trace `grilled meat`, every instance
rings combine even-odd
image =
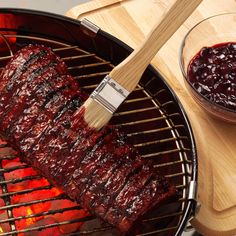
[[[141,158],[136,149],[128,143],[124,134],[112,126],[108,126],[99,132],[88,128],[83,119],[83,111],[79,111],[81,104],[88,97],[80,90],[78,85],[72,77],[68,75],[65,64],[53,53],[51,49],[44,46],[37,46],[29,45],[16,53],[1,74],[0,79],[0,128],[11,145],[20,152],[24,161],[39,170],[39,172],[55,185],[60,187],[73,199],[77,201],[84,207],[99,217],[123,231],[127,231],[132,227],[133,223],[154,207],[160,204],[176,192],[175,188],[153,168],[152,162]]]

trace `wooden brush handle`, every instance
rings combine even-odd
[[[133,51],[133,53],[111,71],[109,75],[113,79],[119,83],[123,87],[130,92],[134,90],[138,83],[143,73],[146,68],[158,51],[172,35],[182,24],[194,10],[203,0],[176,0],[169,10],[164,14],[154,27],[145,40],[138,48]]]

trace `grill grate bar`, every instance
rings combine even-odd
[[[89,216],[87,217],[76,219],[72,219],[74,220],[60,222],[46,225],[35,227],[30,228],[26,229],[27,228],[20,230],[16,230],[9,232],[0,234],[2,235],[0,236],[8,236],[14,234],[25,233],[35,231],[40,231],[44,229],[51,228],[58,226],[69,224],[81,222],[83,222],[93,219],[93,218]]]
[[[153,167],[160,168],[167,166],[175,165],[184,163],[186,161],[180,160],[177,161],[167,162],[161,164],[157,164]]]
[[[20,169],[30,168],[27,166],[29,165],[24,164],[23,165],[11,167],[12,168],[0,168],[0,173],[6,173]]]
[[[154,97],[156,97],[162,93],[167,91],[165,89],[161,89],[159,90],[156,92],[155,91]]]
[[[2,220],[0,220],[1,225],[3,223],[7,223],[15,221],[20,221],[18,220],[33,218],[45,216],[52,215],[59,213],[63,213],[69,211],[77,210],[81,210],[82,208],[79,206],[74,206],[76,207],[61,208],[61,209],[45,211],[40,213],[27,215],[23,216],[20,216],[6,219]]]
[[[173,113],[168,115],[169,118],[177,116],[181,116],[180,115],[179,113]]]
[[[39,41],[42,43],[46,43],[45,42],[54,44],[55,46],[55,40],[53,40],[46,38],[39,37],[26,35],[21,35],[17,34],[17,35],[12,34],[10,35],[8,34],[3,35],[7,38],[8,37],[13,37],[27,39]],[[58,51],[70,49],[74,49],[73,48],[80,52],[86,54],[90,54],[87,51],[83,50],[77,46],[73,45],[66,44],[58,41],[56,41],[56,42],[59,47],[60,44],[60,48],[54,48],[53,50],[55,51],[57,49]]]
[[[118,125],[120,126],[127,126],[141,124],[150,122],[154,121],[158,121],[166,119],[166,116],[162,116],[162,117],[153,118],[140,120],[131,122],[124,122],[121,124]]]
[[[183,185],[174,186],[178,189],[182,189],[182,190],[187,188],[187,186],[183,184]]]
[[[74,76],[74,79],[78,80],[82,79],[86,79],[94,77],[103,76],[105,76],[111,72],[109,71],[104,71],[106,72],[101,72],[95,73],[84,75],[78,76]]]
[[[82,54],[84,55],[80,55],[67,57],[60,58],[65,61],[79,59],[84,58],[93,57],[96,55],[94,54],[84,54],[86,55]],[[54,49],[53,51],[55,51]]]
[[[167,101],[169,102],[162,103],[162,105],[160,106],[164,107],[171,104],[175,104],[174,103],[173,101]]]
[[[3,56],[5,57],[0,57],[0,61],[8,60],[12,58],[14,56]],[[0,69],[2,69],[1,67]]]
[[[7,143],[2,143],[4,144],[0,144],[0,148],[4,148],[9,146],[8,145]]]
[[[172,130],[172,127],[165,127],[164,128],[160,128],[156,129],[147,130],[139,132],[135,132],[127,134],[128,137],[136,136],[138,135],[147,134],[156,133],[164,131]],[[175,129],[179,127],[177,126],[175,126],[173,128]],[[183,126],[178,126],[180,127],[181,127]]]
[[[95,84],[91,85],[83,86],[83,89],[95,89],[98,85],[99,84]]]
[[[8,155],[6,156],[0,157],[0,160],[13,160],[17,158],[17,156],[13,155]],[[7,147],[7,146],[6,145],[6,147]]]
[[[184,176],[185,175],[181,172],[178,173],[166,175],[164,176],[167,178],[171,178],[180,176]]]
[[[68,46],[64,47],[58,48],[53,49],[54,52],[63,51],[65,50],[78,49],[78,46]]]
[[[174,149],[170,150],[159,152],[148,154],[142,155],[142,157],[146,158],[150,158],[159,156],[167,154],[176,153],[178,153],[182,150],[178,149]],[[190,149],[184,148],[183,147],[182,151],[190,151]]]
[[[155,144],[163,143],[168,142],[175,141],[178,139],[175,137],[171,138],[169,138],[156,140],[148,142],[138,143],[139,144],[134,144],[135,147],[140,147],[147,146]],[[180,139],[182,138],[177,138]]]
[[[27,176],[22,178],[16,179],[12,179],[8,180],[0,181],[0,185],[5,184],[14,184],[22,182],[29,180],[33,180],[42,179],[42,176],[38,175],[30,175],[32,176]]]
[[[65,194],[61,194],[61,195],[51,198],[47,198],[39,200],[35,200],[27,202],[21,203],[13,204],[6,206],[0,207],[0,210],[4,210],[9,209],[18,208],[23,206],[27,206],[35,204],[42,203],[55,200],[67,199],[66,195]]]
[[[43,190],[47,190],[52,188],[54,186],[50,185],[46,185],[48,186],[45,186],[34,188],[27,189],[18,191],[10,192],[2,194],[0,194],[0,197],[5,197],[12,196],[17,194],[21,194],[30,193],[34,191]]]
[[[123,102],[127,104],[128,103],[132,103],[136,102],[145,101],[152,100],[152,97],[144,97],[140,98],[137,98],[124,100],[126,101]]]
[[[136,147],[141,147],[150,145],[155,144],[161,143],[170,142],[178,140],[183,140],[188,138],[184,136],[180,136],[178,137],[168,138],[164,139],[160,139],[148,142],[140,143],[133,145]]]
[[[98,62],[100,63],[96,63],[90,64],[82,65],[70,67],[68,67],[68,70],[80,69],[87,68],[95,67],[107,65],[110,65],[110,62]]]
[[[79,69],[86,68],[90,68],[99,66],[108,65],[112,67],[111,63],[109,62],[103,61],[105,62],[101,61],[103,62],[99,62],[91,64],[86,64],[78,66],[68,67],[68,70]],[[85,55],[81,55],[70,57],[68,57],[60,58],[64,61],[74,60],[79,59],[93,57],[95,57],[95,54],[87,54]],[[1,58],[0,57],[0,61],[4,60],[8,60],[12,58],[14,56],[6,56]],[[1,70],[5,67],[0,67],[0,71]]]
[[[119,116],[131,114],[136,113],[149,111],[153,110],[157,110],[157,108],[155,107],[151,107],[147,108],[137,109],[134,110],[121,112],[115,113],[114,116]]]

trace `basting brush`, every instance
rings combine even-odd
[[[102,81],[86,101],[81,108],[84,110],[84,119],[90,128],[100,129],[107,124],[116,110],[127,97],[136,87],[144,71],[159,50],[172,35],[182,24],[202,1],[203,0],[176,0],[172,5],[156,24],[143,43],[136,49],[122,62],[113,69]]]

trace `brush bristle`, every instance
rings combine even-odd
[[[99,130],[107,124],[111,118],[112,117],[112,113],[111,113],[105,108],[101,105],[91,98],[88,98],[84,104],[83,106],[85,109],[84,118],[87,123],[89,127],[94,128],[97,130]]]

